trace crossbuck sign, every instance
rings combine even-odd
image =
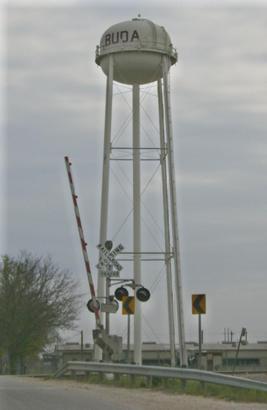
[[[120,272],[123,268],[120,264],[115,258],[124,248],[123,245],[119,244],[114,250],[110,251],[103,245],[102,246],[101,244],[96,247],[100,250],[100,255],[98,264],[96,266],[103,274],[104,275],[108,277],[118,277],[120,273]]]

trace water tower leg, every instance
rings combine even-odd
[[[164,93],[166,128],[168,148],[168,161],[169,179],[171,203],[172,225],[173,246],[174,252],[175,281],[177,304],[178,330],[179,336],[180,360],[180,365],[183,367],[187,367],[187,354],[185,342],[185,335],[184,320],[183,305],[182,284],[180,260],[180,254],[178,230],[177,204],[176,193],[175,170],[174,162],[173,141],[172,121],[170,97],[169,78],[168,70],[169,71],[168,61],[167,57],[163,57],[163,73]]]
[[[140,172],[140,89],[139,85],[133,85],[133,103],[132,107],[133,111],[133,250],[134,254],[133,259],[133,265],[134,279],[137,284],[141,284],[141,257],[140,253],[141,249],[141,195]],[[136,298],[135,304],[134,327],[134,363],[141,365],[142,363],[142,349],[141,326],[141,307],[140,303]]]
[[[113,59],[111,54],[109,57],[109,69],[107,77],[106,88],[105,122],[104,135],[103,169],[102,178],[101,205],[100,228],[100,237],[99,241],[101,245],[107,240],[108,214],[109,183],[110,167],[111,138],[112,110],[113,81]],[[97,296],[105,296],[106,290],[106,278],[98,271]],[[98,361],[102,359],[102,350],[97,346],[95,346],[95,355],[94,359]],[[101,315],[101,321],[103,324],[103,312]]]
[[[158,95],[159,117],[160,143],[161,153],[160,157],[161,167],[162,183],[163,205],[164,228],[165,244],[165,262],[166,268],[167,290],[168,313],[169,325],[170,355],[171,353],[171,365],[173,368],[176,364],[175,343],[174,309],[172,283],[171,258],[170,228],[169,207],[167,180],[166,152],[165,149],[166,149],[164,127],[164,109],[163,104],[162,85],[162,81],[158,79]]]

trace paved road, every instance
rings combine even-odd
[[[267,410],[267,404],[243,403],[237,403],[192,396],[169,394],[152,390],[136,389],[126,389],[95,385],[91,385],[84,383],[78,383],[71,381],[52,380],[46,381],[36,379],[11,376],[0,376],[0,410],[208,410]]]
[[[42,382],[37,380],[12,376],[0,376],[0,409],[3,410],[121,410],[125,410],[125,406],[121,403],[119,403],[119,399],[110,401],[106,395],[102,396],[98,389],[94,390],[93,388],[86,390],[72,387],[67,384],[51,383]]]

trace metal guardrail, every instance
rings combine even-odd
[[[262,382],[239,377],[206,371],[191,369],[177,368],[153,366],[143,366],[123,364],[74,361],[69,361],[53,375],[57,378],[64,375],[69,372],[73,373],[78,372],[107,373],[120,374],[135,375],[149,377],[174,378],[180,379],[185,381],[190,380],[198,381],[204,383],[210,383],[240,388],[250,389],[267,392],[267,383]]]

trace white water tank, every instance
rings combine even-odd
[[[158,25],[147,19],[141,18],[134,18],[134,19],[116,24],[112,26],[104,32],[100,42],[100,46],[97,46],[96,53],[96,63],[101,66],[103,71],[107,76],[109,67],[109,56],[113,55],[114,70],[113,77],[115,81],[127,84],[144,84],[156,81],[162,77],[162,57],[168,55],[168,60],[170,65],[175,64],[177,60],[177,53],[172,44],[169,36],[164,27]]]

